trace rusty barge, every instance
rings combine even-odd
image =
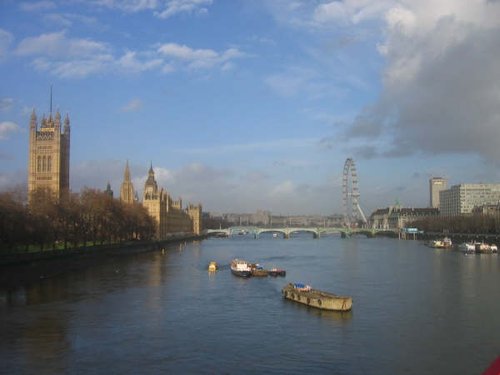
[[[352,308],[352,298],[347,296],[340,296],[327,292],[314,289],[307,285],[296,283],[290,283],[283,287],[282,292],[284,298],[313,307],[325,310],[340,311],[350,311]]]

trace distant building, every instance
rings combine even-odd
[[[57,200],[69,193],[69,170],[70,148],[70,122],[67,114],[62,127],[60,114],[58,110],[53,118],[51,113],[48,118],[42,117],[39,129],[35,111],[33,109],[30,120],[29,154],[28,169],[28,197],[30,201],[35,191],[40,189],[50,191]]]
[[[154,171],[151,165],[148,173],[148,177],[145,183],[142,203],[156,223],[156,239],[166,239],[170,234],[177,233],[189,233],[200,234],[202,230],[202,205],[197,205],[189,204],[187,208],[183,209],[181,199],[174,201],[165,189],[159,188],[154,175]],[[130,174],[127,163],[124,175],[124,182],[122,185],[122,201],[133,202],[124,198],[134,197],[132,193],[133,187],[126,181],[130,181]]]
[[[120,200],[125,203],[131,204],[132,203],[136,200],[136,194],[132,183],[131,178],[128,161],[127,161],[124,173],[124,178],[121,186],[120,193]]]
[[[492,204],[480,206],[476,206],[472,209],[472,213],[475,215],[492,216],[500,216],[500,203],[498,204]]]
[[[454,216],[472,213],[474,208],[486,205],[495,205],[500,203],[500,184],[461,184],[453,186],[449,189],[440,192],[440,208],[442,216]]]
[[[443,178],[439,177],[433,177],[429,180],[430,196],[430,207],[435,208],[440,208],[440,191],[448,189],[447,188],[447,180]]]
[[[392,206],[390,207],[376,210],[371,215],[369,221],[373,229],[390,230],[400,229],[406,227],[408,223],[418,220],[430,217],[437,217],[439,214],[439,208],[403,208],[399,206]]]
[[[112,191],[111,186],[109,182],[107,184],[106,190],[103,192],[106,194],[112,198],[113,198],[114,194],[113,189]]]

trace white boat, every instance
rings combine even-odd
[[[252,275],[252,271],[251,264],[248,262],[244,260],[237,259],[233,259],[231,262],[231,266],[230,267],[233,274],[240,277],[249,277]]]
[[[497,253],[498,251],[498,249],[496,245],[494,244],[490,244],[492,245],[483,242],[479,242],[475,244],[477,253]]]
[[[475,244],[470,242],[469,243],[465,242],[459,245],[459,249],[461,252],[468,253],[475,253],[475,248],[476,250]]]

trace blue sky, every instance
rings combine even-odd
[[[316,213],[327,214],[342,212],[342,175],[345,159],[352,156],[357,164],[361,205],[366,213],[398,202],[407,207],[428,206],[428,179],[433,176],[447,177],[450,183],[499,182],[500,173],[500,2],[481,0],[402,1],[390,0],[313,0],[103,0],[0,1],[0,189],[7,189],[27,181],[28,123],[33,107],[39,116],[49,113],[49,87],[53,84],[53,106],[71,119],[71,189],[77,191],[86,186],[104,189],[108,180],[117,194],[128,159],[136,188],[141,192],[151,161],[160,185],[186,202],[201,202],[205,210],[219,212],[251,212],[262,208],[278,214]]]

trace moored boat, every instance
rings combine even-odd
[[[283,277],[286,276],[286,270],[274,267],[269,270],[269,275],[274,277],[281,276]]]
[[[284,298],[307,305],[313,307],[326,310],[339,311],[348,311],[352,309],[352,298],[347,296],[340,296],[327,292],[314,289],[307,285],[299,283],[289,283],[281,290]]]
[[[231,267],[231,272],[235,275],[241,277],[250,277],[252,274],[251,265],[247,261],[238,259],[233,259],[231,262],[230,269]]]
[[[459,245],[459,249],[460,251],[468,254],[475,253],[476,248],[474,243],[473,242],[469,243],[465,242]]]
[[[497,246],[493,244],[491,245],[488,244],[483,242],[479,242],[475,244],[475,251],[478,253],[489,253],[498,252]]]
[[[441,240],[436,240],[430,241],[429,246],[435,248],[442,248],[440,249],[447,248],[451,248],[452,246],[452,241],[450,238],[446,237]]]

